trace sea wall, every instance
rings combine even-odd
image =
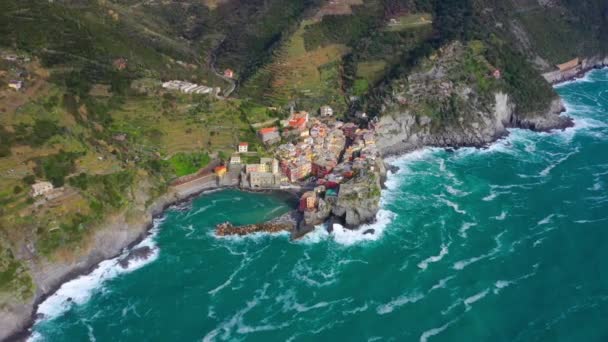
[[[165,209],[171,205],[189,198],[204,191],[219,188],[215,177],[200,179],[173,187],[164,195],[158,198],[138,215],[129,214],[125,212],[109,217],[106,222],[97,228],[84,248],[76,253],[75,257],[69,260],[40,261],[35,259],[29,261],[30,270],[36,287],[36,294],[27,303],[17,303],[0,308],[0,341],[17,340],[25,340],[29,334],[27,330],[33,323],[34,317],[37,306],[60,287],[63,283],[80,275],[88,273],[102,261],[116,257],[126,248],[132,246],[143,239],[152,226],[154,218],[162,214]]]
[[[608,66],[608,57],[595,56],[593,57],[588,57],[582,59],[580,64],[576,67],[566,71],[562,71],[558,70],[545,73],[542,75],[548,82],[552,84],[556,84],[564,82],[583,76],[587,72],[593,69],[598,68],[602,68]]]

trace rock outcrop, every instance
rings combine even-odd
[[[393,86],[393,93],[385,98],[380,118],[376,124],[377,144],[383,155],[391,155],[403,153],[427,146],[446,147],[462,147],[466,146],[483,147],[508,134],[507,128],[523,128],[541,131],[566,128],[572,126],[572,120],[560,114],[565,110],[561,101],[557,96],[545,111],[538,113],[520,113],[511,96],[502,89],[501,80],[490,76],[492,68],[482,56],[472,56],[471,47],[456,42],[440,50],[440,55],[428,60],[420,69]],[[468,58],[468,63],[477,63],[479,69],[487,68],[485,74],[475,76],[465,75],[460,71],[462,60]]]
[[[335,202],[332,207],[332,215],[343,220],[345,227],[354,228],[366,223],[373,222],[379,209],[381,190],[380,178],[378,174],[370,172],[369,174],[363,175],[341,185],[339,194]]]

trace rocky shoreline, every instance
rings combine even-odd
[[[572,81],[585,76],[589,72],[595,69],[600,69],[608,67],[608,57],[593,56],[593,57],[583,58],[578,66],[566,71],[562,71],[558,70],[549,72],[543,74],[543,76],[550,84],[555,85],[567,82]]]
[[[37,265],[31,270],[37,286],[36,295],[28,302],[2,310],[3,319],[0,323],[0,340],[9,341],[24,341],[30,334],[30,329],[35,322],[37,306],[59,289],[64,283],[94,270],[100,262],[117,257],[127,249],[131,248],[147,237],[155,219],[161,217],[168,208],[188,201],[206,192],[224,188],[234,188],[205,183],[186,188],[182,191],[172,191],[162,196],[149,206],[137,222],[128,222],[123,214],[114,218],[97,231],[92,238],[93,247],[77,260],[70,262],[55,264],[48,262]],[[572,119],[560,115],[565,109],[559,100],[555,100],[545,116],[539,116],[537,120],[522,119],[510,112],[506,118],[503,113],[496,113],[502,118],[494,131],[483,136],[478,135],[461,137],[437,136],[426,139],[410,141],[398,138],[391,141],[394,143],[378,144],[384,157],[404,154],[425,146],[432,146],[449,148],[470,147],[485,148],[495,141],[508,135],[507,128],[522,128],[545,132],[557,129],[563,129],[573,126]],[[572,80],[582,76],[591,70],[608,66],[608,59],[593,58],[584,63],[585,67],[572,75],[552,75],[556,78],[546,79],[554,85]],[[297,239],[313,229],[308,225],[300,231],[293,230],[292,237]],[[130,252],[135,257],[141,258],[151,251],[136,251]],[[277,191],[294,193],[289,191],[273,190]]]

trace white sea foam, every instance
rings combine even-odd
[[[453,268],[456,270],[461,270],[470,265],[486,258],[490,257],[491,255],[489,252],[488,254],[484,254],[479,256],[470,258],[465,260],[458,261],[454,263]]]
[[[556,214],[550,214],[541,220],[537,222],[537,225],[545,225],[551,223],[552,220],[555,215]]]
[[[502,244],[500,240],[501,236],[507,231],[503,231],[494,238],[496,242],[496,247],[489,252],[485,254],[467,259],[462,260],[458,261],[453,264],[453,269],[457,270],[461,270],[472,264],[493,256],[501,250]]]
[[[426,331],[421,334],[419,341],[422,342],[426,342],[432,337],[437,335],[441,333],[458,321],[458,317],[457,319],[452,320],[441,326],[437,328],[433,328]]]
[[[472,305],[487,296],[489,292],[489,289],[487,289],[467,298],[463,301],[467,311],[470,310],[471,306]]]
[[[564,156],[548,166],[540,172],[540,176],[544,177],[548,176],[553,169],[558,166],[562,163],[568,160],[568,159],[579,151],[578,148],[574,151],[569,153]]]
[[[131,272],[140,268],[152,262],[158,258],[159,252],[155,241],[158,230],[158,225],[163,221],[159,219],[154,221],[154,228],[150,231],[150,235],[134,247],[134,249],[145,247],[149,247],[152,252],[148,258],[144,259],[131,259],[125,269],[118,263],[129,255],[129,251],[124,251],[120,256],[113,259],[103,261],[91,272],[74,279],[63,284],[58,290],[39,305],[36,313],[42,315],[42,319],[50,319],[58,316],[69,310],[74,305],[81,305],[85,303],[102,287],[103,283],[122,274]]]
[[[483,198],[482,200],[487,202],[492,201],[498,196],[498,193],[491,191],[490,194]]]
[[[206,342],[216,341],[221,333],[221,339],[226,340],[231,339],[231,332],[235,331],[242,334],[252,332],[251,328],[244,323],[244,315],[260,304],[262,300],[268,298],[265,294],[268,287],[267,285],[262,289],[257,291],[256,296],[252,299],[246,302],[246,306],[237,311],[234,315],[220,323],[216,328],[212,330],[203,337],[203,341]],[[275,330],[283,328],[284,326],[278,326],[266,325],[264,330]]]
[[[429,293],[438,289],[441,289],[446,287],[448,281],[456,277],[454,276],[448,276],[448,277],[441,279],[440,279],[438,283],[432,286],[430,290],[428,291]]]
[[[358,229],[354,230],[348,229],[338,224],[333,224],[333,230],[330,234],[327,230],[325,225],[316,226],[314,231],[306,235],[301,239],[296,242],[299,243],[314,244],[332,238],[336,242],[345,246],[350,246],[365,242],[375,241],[381,238],[385,230],[397,215],[387,209],[380,209],[377,214],[375,223],[362,225]],[[373,233],[368,232],[373,229]]]
[[[460,209],[459,205],[447,199],[442,196],[435,196],[439,201],[452,208],[456,213],[464,215],[468,213],[464,210]]]
[[[366,303],[359,307],[356,307],[350,310],[346,310],[341,313],[344,315],[349,315],[356,314],[360,312],[363,312],[368,310],[368,304]]]
[[[396,308],[400,307],[409,303],[414,303],[419,301],[425,297],[422,293],[414,293],[410,294],[403,295],[399,297],[377,307],[377,313],[381,315],[387,314],[393,312]]]
[[[507,211],[502,211],[500,215],[493,217],[492,217],[494,220],[501,221],[505,220],[507,216]]]
[[[459,230],[459,235],[463,238],[467,238],[467,231],[471,228],[478,225],[476,224],[478,223],[464,222]]]
[[[514,283],[511,281],[499,280],[494,283],[494,288],[493,290],[494,294],[498,294],[501,290],[508,287],[512,285]]]
[[[381,209],[377,214],[376,221],[375,223],[363,225],[356,230],[347,229],[339,225],[335,224],[334,225],[332,234],[336,242],[346,246],[353,245],[365,241],[375,241],[381,238],[385,230],[394,219],[396,216],[393,212],[383,209]],[[366,234],[365,232],[371,229],[375,232],[371,234]]]
[[[429,264],[438,262],[442,260],[444,256],[448,254],[449,252],[449,245],[441,244],[441,249],[438,255],[432,256],[429,257],[419,263],[417,266],[423,270],[426,270]]]
[[[464,197],[470,194],[469,192],[466,192],[455,188],[449,185],[445,186],[447,192],[451,194],[452,195],[459,197]]]

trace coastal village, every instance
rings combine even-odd
[[[299,201],[298,210],[303,216],[299,229],[302,234],[331,217],[338,217],[341,222],[353,227],[373,220],[377,211],[380,195],[380,181],[385,173],[383,163],[375,143],[374,123],[363,129],[354,123],[345,123],[335,118],[332,108],[328,106],[322,106],[314,117],[305,111],[291,111],[289,118],[280,122],[280,127],[275,126],[258,129],[257,135],[271,153],[272,157],[258,157],[256,152],[249,152],[248,143],[240,143],[226,165],[215,166],[214,172],[219,179],[219,183],[224,185],[237,184],[243,189],[256,190],[294,190],[301,194]],[[353,203],[363,203],[370,200],[361,211]]]

